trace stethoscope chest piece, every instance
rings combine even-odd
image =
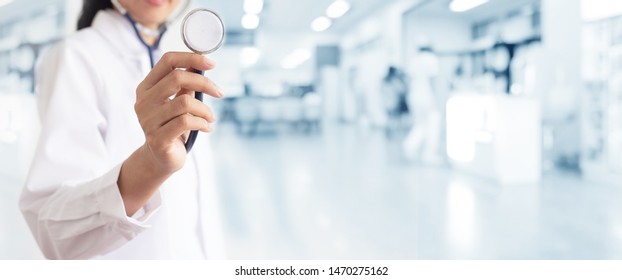
[[[195,53],[206,54],[212,53],[223,45],[225,34],[225,29],[222,19],[214,12],[207,9],[195,9],[186,15],[183,21],[181,31],[183,40],[187,47]]]

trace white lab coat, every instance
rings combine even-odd
[[[435,54],[428,52],[419,52],[415,57],[410,69],[410,73],[412,77],[410,88],[410,92],[407,99],[409,108],[414,112],[415,122],[413,126],[403,142],[403,147],[405,154],[408,158],[414,159],[418,158],[427,164],[437,164],[442,161],[440,150],[440,141],[442,126],[441,106],[443,106],[438,98],[439,93],[434,91],[435,86],[434,83],[439,74],[439,61]],[[423,149],[422,154],[417,154]]]
[[[218,195],[214,184],[212,156],[206,133],[200,135],[184,167],[165,182],[147,205],[132,217],[127,217],[117,184],[121,163],[146,141],[134,110],[135,89],[150,70],[149,53],[136,37],[129,22],[118,13],[109,10],[98,13],[92,26],[68,37],[49,52],[39,68],[37,92],[42,126],[41,136],[20,202],[20,207],[33,234],[45,256],[52,259],[199,259],[203,258],[218,259],[225,257],[221,222],[219,216]]]

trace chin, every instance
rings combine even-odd
[[[165,13],[157,11],[145,11],[141,16],[141,21],[145,23],[156,23],[160,24],[165,22],[168,18],[170,14],[169,12]]]

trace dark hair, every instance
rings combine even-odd
[[[80,17],[78,21],[77,26],[78,30],[85,28],[90,27],[93,21],[96,14],[101,10],[110,9],[112,8],[112,4],[110,0],[83,0],[83,6]]]

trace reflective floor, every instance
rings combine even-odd
[[[441,167],[431,168],[405,162],[398,154],[398,142],[386,140],[382,132],[344,125],[325,127],[322,134],[308,137],[292,133],[240,138],[229,127],[221,127],[219,134],[214,136],[214,144],[217,150],[226,224],[229,240],[230,258],[311,259],[622,259],[622,187],[607,186],[583,181],[575,175],[549,174],[540,185],[499,186],[494,181]]]
[[[321,133],[309,134],[287,130],[276,134],[268,127],[252,137],[240,136],[231,125],[221,125],[213,136],[213,143],[216,150],[224,220],[230,258],[237,259],[622,259],[622,187],[585,182],[575,175],[548,174],[539,185],[501,186],[491,180],[443,167],[427,167],[406,162],[398,153],[399,142],[387,140],[382,132],[350,125],[335,125],[324,127]],[[0,179],[0,259],[41,258],[17,209],[17,199],[20,182]]]
[[[18,199],[22,184],[23,183],[0,176],[0,260],[13,259],[40,259],[44,257],[39,251],[37,246],[18,208]]]

